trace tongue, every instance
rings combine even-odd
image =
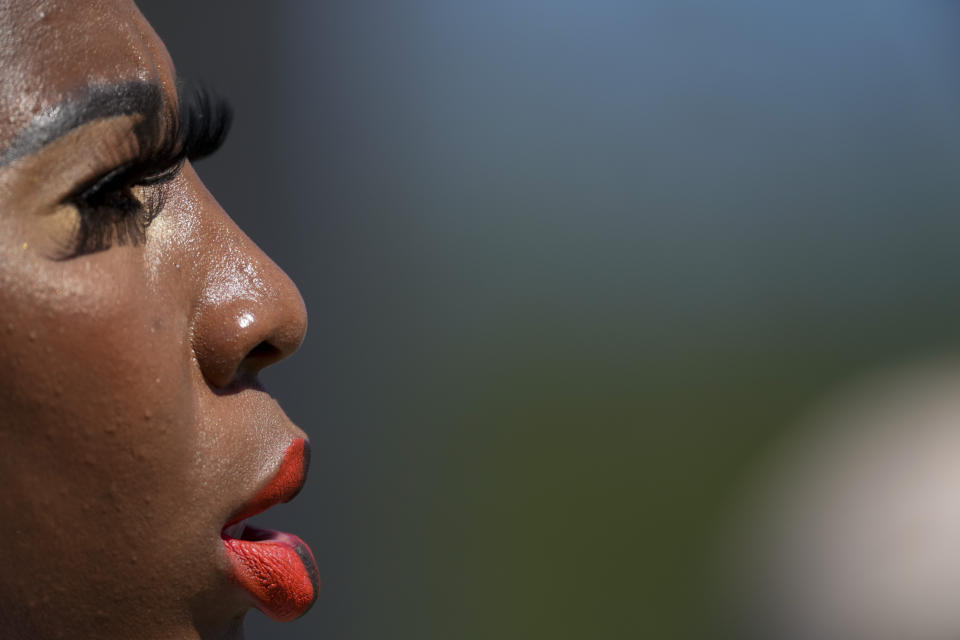
[[[319,588],[318,569],[309,547],[296,536],[281,532],[255,528],[247,525],[241,539],[224,536],[223,543],[233,566],[233,578],[254,597],[257,608],[272,619],[279,621],[290,621],[306,613],[316,598]]]

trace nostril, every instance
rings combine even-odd
[[[267,341],[263,341],[258,344],[248,353],[247,358],[255,358],[259,359],[264,358],[273,359],[278,357],[281,353],[279,349]]]
[[[238,369],[238,373],[249,375],[257,373],[266,367],[284,358],[283,351],[268,341],[264,340],[259,343],[249,351],[241,363]]]

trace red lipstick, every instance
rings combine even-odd
[[[242,521],[267,509],[276,504],[289,501],[299,492],[305,480],[309,459],[309,446],[304,439],[297,439],[287,449],[279,469],[267,485],[229,521],[220,534],[232,568],[232,579],[253,596],[255,606],[274,620],[287,621],[300,617],[308,610],[316,599],[320,584],[316,562],[309,547],[296,536],[287,533],[256,528],[246,525]]]

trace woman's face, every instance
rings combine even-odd
[[[156,34],[129,0],[53,0],[0,3],[0,351],[5,366],[0,371],[0,625],[5,637],[189,638],[230,636],[250,605],[282,620],[302,614],[316,596],[316,573],[309,550],[293,536],[224,526],[293,496],[303,481],[307,452],[304,436],[256,381],[259,370],[295,351],[302,339],[307,321],[301,296],[286,275],[244,235],[206,190],[188,160],[176,174],[145,161],[144,131],[171,135],[179,101],[174,67]]]

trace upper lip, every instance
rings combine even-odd
[[[310,457],[310,449],[309,442],[303,438],[297,438],[288,447],[284,454],[280,466],[267,483],[248,501],[234,512],[227,520],[224,529],[264,511],[277,504],[290,501],[299,493],[305,483]]]

